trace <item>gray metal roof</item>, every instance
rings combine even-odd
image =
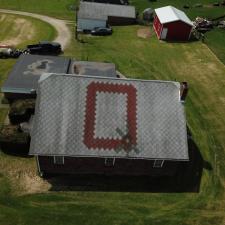
[[[107,20],[108,18],[108,16],[120,17],[131,18],[136,18],[135,7],[131,6],[123,5],[119,5],[109,4],[90,2],[83,2],[81,1],[80,3],[78,15],[78,18],[88,19],[92,19]]]
[[[64,75],[46,74],[41,77],[39,84],[35,113],[35,119],[31,137],[30,155],[55,155],[81,157],[109,157],[122,158],[145,159],[188,160],[188,154],[186,124],[184,108],[180,101],[180,84],[176,82],[150,81],[105,78],[85,76]]]
[[[84,61],[72,61],[70,65],[69,72],[67,72],[71,74],[84,75],[88,74],[93,76],[110,77],[117,77],[116,68],[115,64],[111,63],[94,62]]]
[[[67,73],[68,67],[69,67],[70,59],[59,57],[50,56],[32,55],[21,55],[14,66],[7,79],[0,90],[5,93],[19,93],[30,94],[32,90],[36,90],[40,76],[44,73],[52,73],[50,72],[59,73]]]

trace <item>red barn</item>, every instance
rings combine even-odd
[[[141,175],[152,176],[174,176],[181,166],[185,166],[189,158],[185,115],[183,101],[186,94],[184,85],[171,81],[149,81],[101,77],[93,76],[75,75],[44,74],[39,81],[34,121],[31,134],[31,141],[30,154],[36,156],[38,168],[40,175],[59,174],[81,174],[137,176]]]
[[[155,17],[153,26],[156,33],[159,39],[165,40],[176,41],[188,41],[190,37],[193,25],[193,24],[183,11],[177,9],[171,6],[167,6],[165,7],[159,8],[155,10],[156,15]]]

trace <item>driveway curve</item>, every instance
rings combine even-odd
[[[57,36],[54,41],[59,42],[61,45],[63,50],[68,46],[71,40],[72,36],[71,32],[68,27],[67,25],[68,21],[62,20],[43,15],[32,13],[20,11],[8,10],[4,9],[0,9],[0,13],[5,13],[19,15],[31,17],[41,20],[51,25],[55,28],[57,32]]]

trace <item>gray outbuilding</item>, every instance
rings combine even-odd
[[[67,73],[68,68],[71,60],[67,58],[51,56],[31,55],[21,55],[14,66],[5,82],[2,87],[1,90],[5,95],[6,98],[10,100],[21,98],[26,98],[35,97],[39,78],[44,73],[54,72],[59,73]]]
[[[95,28],[96,27],[105,27],[109,24],[110,25],[127,25],[132,24],[136,21],[136,16],[135,7],[131,6],[123,5],[108,4],[91,2],[80,2],[80,8],[79,6],[78,16],[77,27],[78,31],[82,31],[91,30]]]

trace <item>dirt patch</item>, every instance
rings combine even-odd
[[[203,5],[204,8],[211,8],[215,7],[211,4],[207,4],[209,5]]]
[[[0,15],[0,22],[4,20],[6,16],[7,15]]]
[[[225,97],[221,97],[219,98],[220,102],[221,103],[223,104],[221,105],[225,105]]]
[[[147,39],[151,37],[151,34],[149,26],[148,28],[142,28],[137,31],[137,36],[142,38]]]
[[[16,158],[13,156],[6,156],[2,158],[1,157],[0,166],[0,170],[9,180],[11,184],[12,189],[12,193],[16,195],[23,195],[28,194],[43,193],[47,192],[51,189],[51,185],[48,181],[43,179],[38,176],[36,164],[35,159],[31,158]]]
[[[0,44],[12,45],[15,46],[20,44],[21,43],[25,40],[32,40],[35,34],[35,30],[31,22],[25,19],[19,18],[14,21],[14,24],[12,28],[13,29],[13,33],[15,33],[15,37],[9,38],[11,39],[6,39],[1,41]]]
[[[51,185],[45,180],[36,175],[27,173],[23,174],[19,177],[19,182],[22,188],[22,192],[21,193],[29,194],[40,193],[47,192],[51,187]]]
[[[13,189],[14,189],[13,192],[14,193],[17,195],[33,194],[38,193],[44,193],[51,189],[51,184],[46,180],[45,180],[38,176],[36,171],[29,171],[28,168],[25,172],[25,170],[21,171],[18,169],[18,171],[14,170],[15,171],[10,171],[8,176],[11,182]]]

